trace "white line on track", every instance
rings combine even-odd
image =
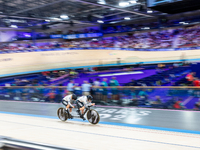
[[[36,117],[20,116],[4,114],[0,114],[0,134],[18,139],[50,144],[55,145],[70,147],[81,149],[94,150],[103,150],[101,149],[110,150],[119,150],[124,149],[129,150],[155,150],[160,149],[164,150],[175,149],[187,150],[200,149],[200,136],[198,135],[179,133],[163,131],[145,129],[141,129],[128,127],[123,127],[98,124],[100,125],[92,125],[88,123],[76,122],[70,121],[64,122],[54,119],[38,118]],[[23,128],[25,130],[19,130]]]

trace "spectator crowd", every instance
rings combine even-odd
[[[100,47],[105,48],[103,47],[120,48],[133,48],[137,49],[138,48],[148,49],[155,48],[153,49],[166,48],[175,48],[192,47],[196,47],[200,46],[200,26],[193,26],[195,27],[186,28],[172,29],[159,31],[143,32],[136,33],[132,35],[122,36],[117,36],[100,38],[86,39],[76,39],[68,41],[62,42],[58,42],[56,41],[52,42],[38,43],[35,45],[28,43],[30,44],[18,44],[14,43],[6,44],[1,45],[0,49],[1,51],[16,50],[23,50],[42,49],[63,48],[73,48],[96,47]]]

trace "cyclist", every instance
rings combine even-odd
[[[77,98],[78,97],[74,94],[70,94],[70,95],[65,96],[62,101],[62,104],[66,106],[66,112],[70,114],[69,115],[70,116],[72,116],[69,118],[73,119],[73,116],[71,115],[72,109],[73,108],[75,107],[70,103],[74,100],[74,102]],[[70,111],[70,113],[69,113],[68,108]]]
[[[82,119],[85,120],[84,115],[84,111],[85,107],[92,106],[96,105],[94,104],[96,103],[91,103],[93,99],[94,98],[90,95],[86,95],[88,96],[83,96],[78,98],[77,100],[77,104],[78,110],[77,111]],[[81,114],[80,112],[81,110]]]

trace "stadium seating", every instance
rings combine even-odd
[[[128,36],[115,36],[105,37],[101,39],[92,39],[87,40],[83,39],[75,40],[64,42],[51,42],[39,43],[35,45],[31,44],[16,44],[14,43],[5,45],[5,44],[1,46],[0,50],[1,52],[12,51],[28,50],[41,49],[46,50],[44,49],[61,48],[89,48],[87,47],[97,48],[101,47],[103,48],[108,47],[108,48],[112,47],[117,48],[132,48],[139,49],[141,48],[149,50],[148,49],[170,48],[175,48],[194,47],[198,47],[200,46],[199,42],[200,38],[200,27],[198,26],[194,26],[189,28],[183,29],[183,28],[163,30],[161,31],[157,31],[141,32]]]

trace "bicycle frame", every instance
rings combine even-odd
[[[83,117],[87,112],[88,111],[89,111],[91,106],[86,108],[85,109],[85,110],[83,114]],[[70,114],[68,109],[66,110],[67,112],[68,117]],[[80,111],[79,108],[78,110]],[[79,116],[80,118],[80,115]]]
[[[90,108],[91,107],[87,107],[86,109],[85,107],[85,110],[83,114],[83,117],[87,112],[88,110],[89,112]]]

